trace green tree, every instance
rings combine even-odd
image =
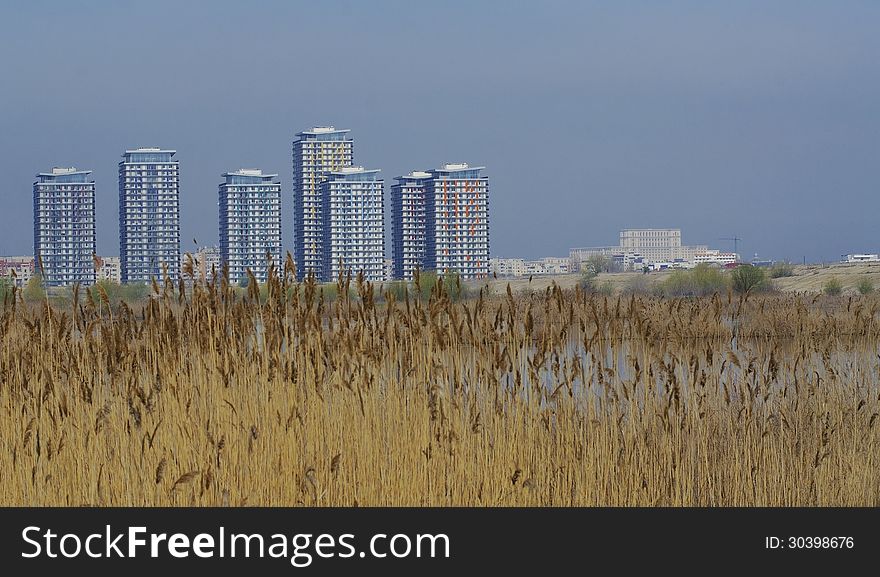
[[[581,267],[593,270],[596,273],[611,272],[613,261],[607,256],[600,254],[594,254],[587,258],[586,263]]]
[[[827,281],[823,287],[824,294],[831,296],[837,296],[841,294],[843,289],[842,285],[836,277],[832,277]]]
[[[763,269],[748,264],[744,264],[737,267],[731,274],[731,281],[733,290],[741,294],[766,288],[767,284],[766,275]]]
[[[5,301],[10,298],[13,293],[14,282],[11,277],[0,277],[0,300]]]
[[[582,289],[588,292],[594,292],[596,289],[596,285],[598,273],[595,269],[590,266],[585,266],[582,270],[581,278],[579,284]]]
[[[28,281],[24,287],[22,293],[26,302],[37,302],[46,298],[46,292],[43,286],[42,279],[40,274],[34,274]]]
[[[719,268],[711,266],[707,264],[699,264],[689,272],[697,294],[701,296],[727,292],[728,287],[728,281]]]
[[[422,300],[428,300],[433,292],[439,278],[436,271],[429,270],[427,271],[417,271],[414,275],[414,285],[416,289],[415,294]]]
[[[122,285],[121,296],[127,303],[134,303],[142,301],[150,296],[151,289],[147,284],[141,283],[133,283],[135,284]]]
[[[467,290],[458,272],[446,272],[442,278],[444,291],[447,293],[452,301],[458,301],[467,297]]]
[[[701,264],[690,270],[675,270],[664,282],[662,286],[664,293],[669,296],[701,296],[710,295],[717,292],[725,292],[728,287],[728,281],[718,268],[705,264]]]

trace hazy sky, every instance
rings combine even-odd
[[[3,1],[0,12],[0,254],[32,254],[32,185],[35,173],[61,165],[93,170],[97,185],[99,253],[118,254],[118,162],[124,148],[154,146],[177,149],[181,167],[182,248],[217,243],[217,187],[222,171],[254,166],[280,175],[284,193],[284,246],[292,248],[291,145],[295,132],[318,124],[349,128],[355,141],[355,164],[381,169],[388,189],[394,176],[459,160],[488,167],[492,256],[567,256],[569,247],[616,244],[619,229],[627,227],[681,227],[685,243],[733,248],[719,237],[742,236],[741,253],[769,258],[836,260],[842,253],[880,250],[880,1],[605,2],[413,1],[59,1]]]

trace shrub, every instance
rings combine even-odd
[[[13,279],[9,277],[2,277],[0,280],[0,301],[6,302],[7,299],[10,298],[13,293]]]
[[[631,294],[643,295],[644,294],[651,294],[655,286],[645,275],[639,275],[632,278],[627,282],[622,291],[622,293],[630,295]]]
[[[842,294],[842,286],[840,282],[836,277],[833,277],[827,281],[824,286],[823,289],[824,294],[831,296],[836,296]]]
[[[407,282],[403,280],[392,280],[384,286],[384,291],[391,294],[397,302],[404,301],[409,291],[409,288]]]
[[[857,290],[863,295],[871,294],[874,290],[874,286],[872,281],[868,278],[862,278],[857,285]]]
[[[594,268],[587,266],[583,270],[579,284],[582,289],[587,292],[594,292],[596,289],[596,280],[598,276],[598,272]]]
[[[700,295],[710,295],[717,292],[726,292],[728,287],[728,281],[723,274],[720,269],[704,264],[700,264],[690,271],[691,276],[696,289]]]
[[[728,285],[727,280],[719,269],[704,264],[700,264],[690,271],[684,270],[675,270],[663,283],[663,292],[668,296],[704,296],[719,292],[726,292]]]
[[[778,278],[789,277],[794,276],[794,266],[790,263],[784,262],[780,262],[775,264],[770,268],[770,272],[769,274],[770,278]]]
[[[731,275],[731,282],[733,290],[741,294],[767,288],[766,276],[764,270],[754,266],[745,264],[747,265],[741,265],[734,269]]]
[[[467,288],[462,281],[458,272],[447,272],[442,276],[443,288],[445,293],[455,302],[465,298],[467,298]]]
[[[40,274],[34,274],[27,282],[22,291],[23,297],[27,302],[36,302],[46,298],[46,293],[42,284],[42,280]]]

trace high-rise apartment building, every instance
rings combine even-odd
[[[425,194],[426,212],[425,270],[434,270],[438,273],[455,272],[465,279],[484,278],[489,274],[489,236],[488,177],[480,175],[484,167],[471,167],[465,163],[444,165],[440,168],[429,171],[431,176],[426,182]]]
[[[141,148],[125,151],[119,166],[119,218],[121,273],[123,283],[136,282],[148,282],[153,278],[162,281],[165,268],[171,280],[179,279],[180,269],[179,184],[179,161],[172,158],[177,151],[155,148]]]
[[[392,245],[393,277],[399,279],[412,279],[415,269],[424,269],[426,238],[426,214],[425,191],[427,181],[431,178],[431,173],[420,171],[414,171],[406,175],[397,177],[396,182],[391,188]]]
[[[92,171],[80,171],[75,168],[53,168],[51,172],[38,174],[33,185],[34,244],[34,261],[44,283],[49,286],[60,286],[76,284],[90,285],[95,283],[95,268],[93,258],[96,248],[95,199],[95,183],[90,176]]]
[[[320,185],[330,172],[352,166],[353,148],[353,140],[348,137],[349,130],[345,129],[338,130],[330,127],[317,127],[298,133],[293,145],[294,255],[298,271],[298,275],[301,279],[309,272],[314,272],[318,278],[327,277],[322,270],[325,259],[323,254],[324,230]]]
[[[241,169],[237,171],[223,174],[225,181],[219,185],[220,231],[220,252],[222,261],[228,264],[230,282],[237,282],[246,277],[248,268],[259,282],[266,282],[270,257],[277,270],[281,263],[282,236],[281,213],[281,186],[276,174],[264,174],[258,169]]]
[[[326,283],[337,279],[341,271],[344,275],[349,272],[354,276],[362,271],[366,280],[380,282],[384,280],[384,181],[378,177],[379,169],[367,170],[361,167],[347,167],[329,173],[320,185],[321,201],[323,212],[323,274],[322,278]]]

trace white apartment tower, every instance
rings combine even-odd
[[[464,279],[485,278],[489,273],[489,236],[488,177],[480,175],[484,167],[471,167],[465,163],[444,165],[440,168],[429,171],[432,176],[426,182],[425,194],[426,210],[426,239],[424,269],[434,270],[441,275],[448,272],[456,272]]]
[[[299,279],[313,271],[318,278],[326,277],[321,268],[326,260],[323,255],[324,229],[320,184],[331,172],[352,166],[353,148],[353,140],[348,137],[349,130],[329,127],[317,127],[298,133],[293,145],[294,253]]]
[[[384,280],[384,181],[378,177],[379,169],[366,170],[362,167],[346,167],[332,172],[320,183],[321,203],[323,214],[323,259],[321,280],[328,282],[336,280],[340,273],[351,273],[352,277],[362,271],[366,280],[380,282]]]
[[[241,169],[235,172],[229,172],[222,175],[225,181],[219,185],[219,195],[220,253],[222,262],[228,264],[230,282],[238,282],[247,277],[249,269],[259,282],[267,281],[269,260],[278,268],[281,264],[282,235],[281,214],[281,187],[276,174],[263,174],[261,169]]]
[[[407,175],[396,177],[396,183],[391,186],[392,248],[393,278],[411,280],[416,269],[424,269],[424,263],[426,247],[426,210],[425,195],[426,183],[431,177],[430,172],[414,171]]]
[[[178,280],[180,271],[179,180],[179,162],[173,158],[177,151],[155,148],[140,148],[126,151],[119,165],[119,219],[121,278],[123,283],[148,282],[152,279],[163,280],[164,269],[172,280]]]
[[[77,284],[90,285],[95,283],[95,268],[93,258],[96,246],[95,199],[95,182],[90,176],[92,171],[80,171],[75,168],[53,168],[51,172],[38,174],[33,186],[34,248],[34,261],[44,283],[48,286],[61,286]]]

